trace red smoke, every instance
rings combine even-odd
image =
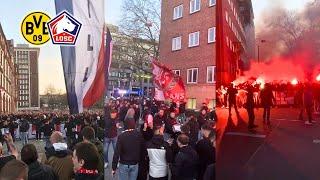
[[[251,60],[251,66],[249,71],[244,71],[242,76],[235,80],[233,84],[240,84],[248,81],[250,82],[253,78],[258,84],[271,83],[290,83],[294,85],[300,82],[307,82],[305,81],[311,82],[320,81],[320,60],[318,66],[309,67],[305,65],[311,60],[313,61],[311,53],[308,51],[301,52],[301,51],[289,56],[280,56],[271,58],[271,60],[267,62],[260,62],[260,63],[255,60]]]

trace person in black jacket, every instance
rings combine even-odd
[[[23,146],[24,145],[28,143],[28,133],[30,126],[27,120],[23,118],[22,117],[20,124],[20,134],[22,142]]]
[[[165,114],[165,110],[164,108],[160,108],[159,112],[154,116],[153,124],[154,126],[161,125],[165,124],[166,117]]]
[[[138,164],[140,160],[141,152],[141,148],[143,145],[143,139],[141,133],[136,130],[135,127],[135,121],[133,120],[129,120],[128,122],[127,120],[127,125],[128,129],[118,136],[116,147],[113,158],[112,167],[112,174],[114,177],[118,164],[120,158],[119,169],[119,178],[120,180],[127,179],[131,180],[132,179],[137,179],[138,173]]]
[[[75,175],[75,180],[102,180],[104,179],[102,175],[99,175],[98,171],[98,167],[99,155],[97,148],[91,143],[87,142],[79,142],[75,147],[73,154],[73,159],[72,157],[74,167]]]
[[[200,115],[198,116],[197,121],[199,125],[199,127],[203,127],[201,126],[210,120],[209,119],[208,113],[206,109],[201,109],[200,111]]]
[[[12,119],[11,117],[11,119],[8,126],[9,126],[9,131],[12,137],[14,142],[15,142],[15,131],[18,127],[18,123],[15,122],[13,117]]]
[[[246,107],[248,115],[249,119],[248,128],[250,130],[257,127],[258,126],[254,124],[255,117],[254,110],[255,105],[254,100],[253,88],[252,86],[248,86],[247,91],[247,100],[245,104],[245,109]]]
[[[33,144],[28,144],[24,146],[21,151],[21,160],[27,164],[28,166],[28,180],[58,180],[58,176],[56,175],[51,167],[40,163],[39,161],[38,163],[38,154],[36,148]]]
[[[212,164],[208,165],[203,177],[203,180],[215,180],[215,160]],[[211,144],[215,151],[215,142],[216,140],[215,131],[211,131],[208,138],[210,140]],[[215,158],[215,153],[214,156]]]
[[[35,117],[33,123],[35,127],[36,133],[36,140],[41,140],[41,134],[42,120],[40,117]]]
[[[175,134],[174,129],[174,125],[178,124],[176,118],[176,114],[174,110],[173,109],[170,113],[169,117],[165,119],[165,140],[170,139],[168,138],[173,138],[174,134]]]
[[[107,127],[106,130],[104,144],[104,163],[105,163],[104,167],[106,168],[108,167],[109,159],[109,147],[111,143],[113,150],[115,150],[117,138],[118,132],[119,122],[118,118],[118,114],[117,110],[111,110],[110,115],[111,116],[107,116],[106,127]]]
[[[45,122],[41,129],[42,133],[43,132],[45,143],[45,147],[47,147],[47,148],[51,146],[50,139],[50,137],[54,129],[53,125],[48,121],[50,120],[45,120]]]
[[[260,94],[261,104],[264,109],[263,112],[263,122],[264,124],[267,123],[267,125],[270,125],[270,110],[273,105],[273,102],[276,102],[276,100],[273,94],[272,88],[270,84],[266,82],[265,87],[261,92]]]
[[[74,145],[76,140],[75,133],[75,127],[76,129],[75,124],[73,120],[75,119],[73,117],[69,117],[67,120],[67,121],[64,126],[64,128],[66,132],[66,136],[68,147],[70,147],[71,150],[73,146]]]
[[[199,159],[196,151],[190,146],[189,145],[189,138],[186,134],[182,134],[178,136],[177,142],[180,149],[179,153],[176,155],[174,163],[172,165],[172,175],[174,180],[193,180],[197,177],[197,173],[198,161]]]
[[[197,142],[196,148],[195,148],[199,156],[199,171],[198,180],[202,180],[203,178],[204,173],[206,170],[207,166],[214,163],[215,161],[215,150],[209,138],[210,133],[214,130],[213,129],[211,123],[205,123],[201,128],[201,132],[204,138]]]
[[[167,168],[169,163],[172,163],[173,154],[169,144],[165,141],[164,140],[163,134],[164,128],[163,126],[155,126],[154,129],[154,135],[152,139],[146,143],[146,148],[148,156],[149,172],[149,180],[155,180],[153,179],[162,180],[167,180],[168,178],[168,168]]]

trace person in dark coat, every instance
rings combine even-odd
[[[18,127],[18,123],[14,121],[13,117],[9,123],[9,131],[12,137],[14,142],[15,142],[15,131]]]
[[[34,119],[34,123],[33,123],[35,127],[36,133],[36,140],[41,140],[41,133],[42,121],[40,117],[35,117]]]
[[[308,117],[308,121],[305,122],[305,124],[310,125],[312,124],[312,116],[313,100],[313,94],[312,89],[310,84],[306,84],[306,86],[304,90],[303,97],[303,106],[306,111]],[[303,119],[303,114],[302,112],[301,119]]]
[[[190,146],[189,145],[189,138],[186,134],[182,134],[178,136],[177,142],[180,149],[178,153],[175,158],[174,162],[171,169],[173,178],[171,179],[178,180],[193,180],[197,177],[197,173],[198,165],[199,158],[196,151]]]
[[[174,125],[178,124],[176,119],[176,115],[174,109],[172,109],[172,111],[170,113],[169,117],[165,119],[165,132],[167,137],[165,137],[165,140],[169,138],[172,138],[174,134],[175,133],[173,128],[174,126]]]
[[[254,110],[255,102],[254,104],[254,100],[253,87],[252,86],[248,86],[247,91],[247,99],[245,104],[245,108],[247,109],[248,116],[249,118],[248,129],[252,129],[257,127],[258,126],[254,124],[255,117]]]
[[[69,117],[67,120],[67,121],[64,126],[65,132],[66,132],[66,136],[68,147],[70,147],[71,150],[71,146],[72,148],[76,140],[75,133],[75,127],[76,129],[73,117]]]
[[[110,113],[106,122],[106,129],[104,143],[104,156],[105,168],[108,167],[109,163],[109,147],[111,143],[113,150],[115,150],[118,133],[119,121],[118,117],[118,113],[116,110],[112,110]]]
[[[215,160],[212,164],[208,165],[206,170],[203,176],[203,180],[215,180],[215,162],[216,164]],[[215,152],[216,141],[215,143],[216,139],[215,131],[211,131],[208,138],[210,140],[211,144],[214,149]],[[214,156],[214,161],[215,159],[215,153],[213,154]]]
[[[237,107],[236,100],[236,96],[238,92],[236,88],[235,89],[233,83],[230,83],[230,84],[227,91],[228,98],[229,108],[229,116],[231,116],[231,109],[233,105],[234,107],[237,115],[238,114],[239,114]]]
[[[208,166],[203,177],[203,180],[215,180],[215,175],[216,177],[215,172],[215,164],[212,164]]]
[[[50,120],[45,120],[45,122],[43,126],[41,127],[41,131],[43,132],[45,143],[46,144],[45,147],[47,147],[47,148],[51,146],[50,141],[50,137],[54,129],[53,125],[48,121]]]
[[[200,110],[200,115],[198,117],[197,121],[199,125],[199,127],[203,127],[201,126],[206,123],[209,119],[208,112],[207,114],[207,110],[208,109],[204,108]]]
[[[154,116],[154,120],[153,122],[154,126],[162,125],[165,124],[166,117],[165,114],[165,109],[163,108],[161,108],[158,113]]]
[[[134,120],[129,120],[127,123],[128,129],[118,136],[118,138],[115,151],[114,152],[112,164],[112,175],[114,176],[117,169],[119,169],[119,179],[125,179],[125,177],[129,177],[129,179],[136,179],[138,175],[139,164],[141,157],[141,150],[143,146],[144,141],[142,136],[140,132],[139,132],[135,129],[136,125]],[[120,161],[119,166],[118,165],[118,161],[119,163]]]
[[[193,147],[195,147],[196,143],[198,140],[199,136],[199,132],[200,128],[199,127],[199,123],[198,123],[196,118],[193,116],[191,116],[188,122],[187,123],[187,124],[190,128],[190,133],[188,133],[188,135],[190,138],[190,142],[189,144]]]
[[[270,110],[272,105],[273,107],[273,100],[274,102],[276,101],[272,91],[272,89],[269,83],[267,83],[266,82],[265,87],[261,92],[260,96],[261,102],[261,104],[264,110],[263,113],[263,123],[268,123],[266,124],[270,125]]]
[[[56,175],[51,167],[38,162],[38,154],[36,148],[33,144],[28,144],[24,146],[21,151],[21,160],[27,164],[28,166],[28,180],[58,180],[58,176]]]
[[[203,179],[203,176],[206,170],[208,165],[213,164],[215,161],[215,151],[214,147],[213,147],[209,137],[210,134],[213,130],[212,125],[210,123],[204,124],[201,128],[201,132],[204,138],[199,141],[198,142],[195,148],[199,156],[199,172],[198,179],[201,180]]]

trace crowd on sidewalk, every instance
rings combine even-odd
[[[177,180],[214,180],[215,152],[215,124],[217,120],[215,112],[212,108],[211,111],[204,102],[199,112],[186,112],[184,103],[179,104],[173,103],[166,105],[164,103],[153,101],[146,101],[140,106],[136,101],[124,100],[118,100],[116,101],[110,101],[106,108],[106,118],[105,149],[105,168],[111,168],[112,176],[117,176],[121,180],[150,180],[155,179],[164,180],[168,179]],[[109,151],[112,146],[114,152],[112,162],[109,162]]]
[[[97,113],[84,113],[76,115],[69,115],[65,113],[31,112],[21,112],[18,114],[13,114],[1,115],[0,127],[1,131],[0,140],[0,180],[10,180],[14,179],[29,180],[69,180],[73,179],[78,180],[95,180],[104,179],[103,156],[103,144],[98,138],[100,130],[100,139],[103,138],[104,126],[104,122],[101,114]],[[37,149],[35,145],[29,142],[30,136],[34,131],[36,135],[35,140],[44,140],[43,145],[44,149]],[[19,150],[16,143],[18,137],[22,141],[23,147]]]
[[[263,108],[263,124],[271,126],[270,116],[271,112],[271,108],[277,105],[277,100],[275,94],[276,91],[293,92],[293,100],[292,106],[294,106],[300,110],[297,116],[299,120],[304,121],[304,114],[306,113],[307,117],[307,121],[303,122],[307,125],[313,125],[313,112],[319,111],[320,103],[320,92],[319,94],[320,85],[307,82],[305,83],[300,83],[296,85],[289,84],[285,85],[282,85],[267,83],[263,85],[259,84],[253,85],[249,83],[246,83],[236,86],[232,83],[226,88],[222,86],[217,90],[218,101],[218,105],[223,108],[229,108],[229,117],[231,117],[232,106],[234,108],[237,115],[239,118],[239,114],[238,107],[243,107],[247,110],[248,116],[248,129],[252,130],[258,126],[254,124],[255,119],[255,115],[254,108]]]

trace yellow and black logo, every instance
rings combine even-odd
[[[23,19],[23,20],[21,24],[21,32],[25,40],[34,45],[41,45],[49,41],[50,37],[47,26],[47,22],[51,19],[48,15],[42,12],[33,12],[29,14]]]

